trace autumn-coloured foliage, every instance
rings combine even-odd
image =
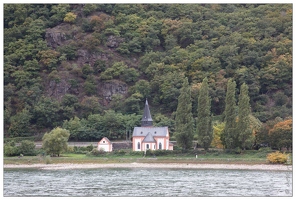
[[[91,16],[91,18],[90,22],[94,27],[95,30],[101,30],[105,29],[105,23],[109,17],[109,16],[103,13],[98,16],[97,15]]]
[[[276,123],[273,128],[269,130],[269,134],[270,138],[271,146],[275,148],[279,149],[283,147],[287,148],[291,148],[292,146],[292,119],[289,119]]]
[[[213,139],[211,145],[211,147],[215,148],[219,148],[222,149],[223,147],[223,145],[221,139],[221,133],[223,132],[225,125],[225,123],[221,123],[219,124],[213,125]]]
[[[281,152],[277,151],[276,152],[268,154],[267,157],[268,162],[274,164],[282,164],[286,163],[288,159],[288,155],[284,153],[279,153]]]
[[[64,20],[64,22],[73,23],[75,20],[77,16],[77,15],[71,12],[70,12],[66,14]]]

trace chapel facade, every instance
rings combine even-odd
[[[147,99],[146,100],[144,111],[141,122],[141,127],[134,127],[132,138],[132,143],[133,151],[146,151],[150,149],[151,150],[173,150],[173,144],[168,140],[170,139],[168,127],[154,127],[153,124],[153,120],[151,116],[149,107]]]

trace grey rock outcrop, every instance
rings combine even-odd
[[[67,94],[69,89],[70,89],[71,85],[65,79],[61,79],[60,82],[57,82],[53,80],[50,81],[48,87],[48,95],[51,97],[53,97],[60,101],[65,94]]]
[[[54,48],[58,47],[58,46],[62,45],[62,43],[66,40],[66,36],[65,33],[57,31],[54,29],[47,29],[45,36],[47,43],[48,46]]]
[[[127,94],[128,88],[127,84],[116,80],[117,81],[113,80],[115,81],[111,81],[105,82],[103,83],[102,92],[103,98],[109,101],[113,100],[112,99],[112,95],[116,94],[120,94],[123,95]]]
[[[107,46],[111,48],[116,48],[118,47],[120,43],[124,41],[122,38],[111,35],[110,35],[107,40],[106,43]]]

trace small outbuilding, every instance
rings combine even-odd
[[[102,138],[98,143],[98,148],[97,146],[98,150],[104,149],[103,150],[107,152],[112,152],[113,148],[113,146],[110,140],[106,137]]]

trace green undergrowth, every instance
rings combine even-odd
[[[179,150],[169,151],[164,150],[160,151],[147,151],[146,154],[143,152],[136,152],[129,149],[120,150],[116,150],[112,152],[102,152],[102,151],[95,155],[92,154],[91,151],[84,154],[80,153],[65,153],[58,157],[52,157],[39,155],[35,156],[11,157],[4,157],[4,164],[38,164],[36,163],[45,164],[68,163],[82,164],[87,163],[130,163],[134,162],[145,163],[196,163],[229,164],[269,164],[266,158],[269,153],[274,152],[269,148],[263,149],[257,150],[248,150],[238,153],[234,151],[218,150],[211,150],[207,151],[197,150],[193,150],[183,151]]]

